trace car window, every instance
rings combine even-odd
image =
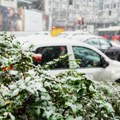
[[[66,46],[49,46],[45,47],[40,47],[35,50],[36,55],[37,54],[41,54],[42,56],[42,60],[38,63],[34,63],[36,64],[40,64],[42,66],[46,64],[48,62],[53,61],[53,59],[55,59],[59,58],[59,57],[64,55],[67,54],[67,50]],[[53,69],[64,68],[68,68],[69,64],[68,66],[68,58],[64,58],[64,60],[63,60],[60,62],[59,62],[53,66],[51,66],[51,70],[53,67]]]
[[[110,42],[108,42],[110,41],[105,39],[99,38],[100,44],[103,50],[104,49],[105,49],[112,46]]]
[[[98,48],[100,48],[100,44],[98,39],[94,38],[89,38],[91,39],[88,39],[84,42]]]
[[[80,67],[88,68],[95,67],[100,67],[101,60],[101,56],[99,54],[92,50],[84,47],[76,46],[71,47],[73,48],[73,51],[75,59],[80,59]]]

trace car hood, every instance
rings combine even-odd
[[[106,53],[107,52],[119,52],[120,51],[120,47],[119,47],[114,46],[110,47],[106,49],[100,49],[101,51]]]
[[[113,46],[107,49],[116,50],[120,51],[120,47],[115,46]]]
[[[110,58],[114,60],[116,60],[118,55],[120,54],[120,48],[118,47],[112,46],[114,47],[111,47],[107,49],[99,49],[104,53]]]

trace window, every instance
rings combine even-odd
[[[109,4],[108,5],[107,3],[106,8],[109,8]]]
[[[75,9],[79,9],[80,8],[79,4],[75,4],[74,7]]]
[[[100,67],[101,66],[100,62],[101,64],[101,56],[99,54],[92,50],[84,47],[77,46],[73,46],[73,51],[75,59],[80,59],[80,67],[85,68]]]
[[[112,12],[111,11],[110,9],[108,12],[108,13],[110,16]]]
[[[120,1],[118,4],[118,9],[120,6]]]
[[[69,5],[73,5],[73,0],[69,0]]]
[[[114,3],[113,6],[113,8],[116,8],[116,3]]]
[[[100,44],[98,39],[94,38],[89,38],[91,39],[88,39],[84,42],[98,48],[100,48]]]
[[[67,50],[66,46],[48,46],[46,47],[40,47],[36,49],[35,53],[37,54],[41,54],[42,56],[42,60],[38,63],[39,62],[34,62],[36,65],[39,64],[42,66],[46,64],[48,62],[53,61],[53,59],[55,59],[59,58],[59,57],[64,55],[67,54]],[[50,67],[52,69],[65,68],[69,68],[68,65],[69,67],[68,62],[68,58],[63,58],[65,59],[61,60],[61,62],[59,62],[56,64]]]
[[[108,40],[104,39],[99,39],[100,43],[102,49],[104,49],[108,48],[112,46],[110,42]]]

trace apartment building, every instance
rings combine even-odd
[[[10,7],[17,8],[17,0],[0,0],[0,5],[3,6]]]
[[[114,25],[120,22],[120,8],[119,10],[120,6],[120,0],[104,0],[103,2],[103,6],[102,15],[100,20],[103,24],[104,22],[105,27],[112,25]]]
[[[41,11],[47,15],[49,15],[51,19],[50,21],[53,27],[54,26],[61,26],[70,28],[74,29],[75,27],[79,26],[78,21],[79,18],[83,18],[84,20],[84,26],[88,24],[93,24],[98,22],[99,18],[97,15],[100,15],[98,14],[99,8],[99,1],[102,1],[100,0],[0,0],[1,5],[6,6],[15,7],[13,8],[20,7],[22,6],[24,9],[39,10],[41,13]]]
[[[77,22],[80,17],[84,18],[84,23],[86,24],[90,24],[96,22],[98,18],[96,16],[98,9],[98,4],[99,0],[49,0],[49,10],[52,15],[53,21],[53,25],[58,26],[65,26],[73,28],[78,25]]]

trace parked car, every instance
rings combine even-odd
[[[31,32],[18,32],[14,31],[16,32],[7,32],[8,34],[13,35],[16,37],[22,37],[34,35],[38,35],[51,36],[51,35],[50,31],[45,31]]]
[[[85,31],[77,30],[75,31],[66,31],[61,33],[57,35],[57,37],[62,38],[71,39],[69,38],[77,36],[81,35],[79,36],[84,35],[89,35],[91,34]]]
[[[120,35],[113,35],[112,38],[112,40],[117,41],[115,40],[120,41]]]
[[[41,31],[39,32],[35,32],[34,35],[42,35],[51,36],[51,35],[50,31]]]
[[[70,38],[70,39],[74,39],[80,41],[80,42],[84,42],[97,48],[107,55],[108,57],[114,60],[120,61],[120,43],[118,42],[112,41],[111,39],[111,41],[102,37],[93,35],[84,35],[84,37],[79,35],[80,36],[75,36]]]
[[[74,60],[79,59],[81,60],[81,64],[79,66],[78,71],[87,75],[92,75],[94,80],[101,81],[115,81],[120,82],[120,62],[115,61],[110,59],[103,53],[99,50],[85,43],[74,40],[66,40],[58,38],[39,37],[35,36],[33,37],[25,37],[25,39],[22,38],[22,42],[25,41],[27,42],[23,45],[23,49],[27,49],[27,47],[31,44],[35,45],[34,46],[34,50],[33,48],[34,54],[33,58],[34,57],[37,63],[34,64],[37,64],[44,65],[48,62],[60,57],[61,56],[66,54],[71,55],[67,58],[66,58],[61,62],[59,62],[52,67],[53,68],[49,71],[51,75],[52,74],[56,74],[68,70],[73,67],[71,63],[70,65],[70,60]]]

